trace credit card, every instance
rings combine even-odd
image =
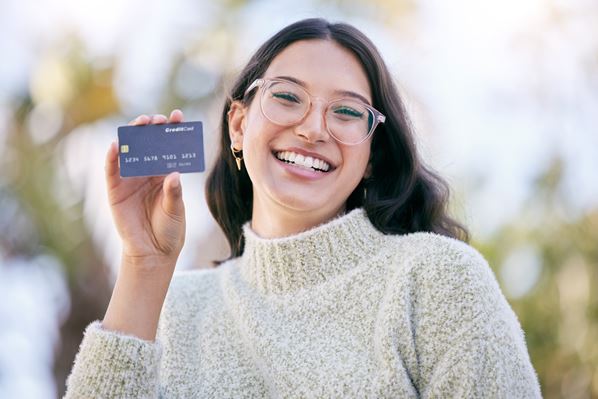
[[[182,173],[201,172],[205,170],[204,158],[202,121],[192,121],[169,124],[153,124],[137,126],[122,126],[118,128],[120,177],[155,176],[166,175],[174,171]]]

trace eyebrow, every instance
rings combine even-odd
[[[369,101],[364,97],[356,92],[344,90],[335,90],[334,93],[342,96],[346,96],[355,98],[361,101],[366,104],[371,105]],[[289,76],[277,76],[274,78],[279,79],[288,80],[295,83],[300,85],[305,88],[307,88],[307,84],[303,81],[293,77]]]

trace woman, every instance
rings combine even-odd
[[[67,397],[519,397],[540,397],[540,390],[518,322],[482,255],[457,238],[466,239],[466,230],[446,215],[447,190],[443,181],[420,164],[407,119],[391,77],[374,45],[354,27],[310,18],[286,27],[261,46],[241,73],[223,110],[220,154],[209,177],[206,191],[210,210],[225,233],[231,247],[231,258],[213,269],[178,273],[171,279],[185,237],[185,216],[179,175],[121,180],[118,173],[117,146],[113,143],[107,155],[106,172],[110,205],[123,245],[122,264],[104,321],[92,323],[87,329],[68,384]],[[179,122],[184,118],[178,109],[169,116],[139,116],[132,124]]]

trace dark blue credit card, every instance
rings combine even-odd
[[[175,171],[182,173],[201,172],[205,170],[204,158],[202,122],[197,121],[169,124],[156,124],[136,126],[124,126],[118,127],[119,160],[121,177],[147,176],[155,176],[166,175]]]

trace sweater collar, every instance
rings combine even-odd
[[[265,294],[282,294],[315,285],[351,269],[377,253],[376,243],[383,234],[372,225],[363,209],[355,209],[350,212],[304,232],[284,238],[265,239],[258,236],[247,222],[243,227],[245,247],[241,260],[241,275],[256,289]]]

